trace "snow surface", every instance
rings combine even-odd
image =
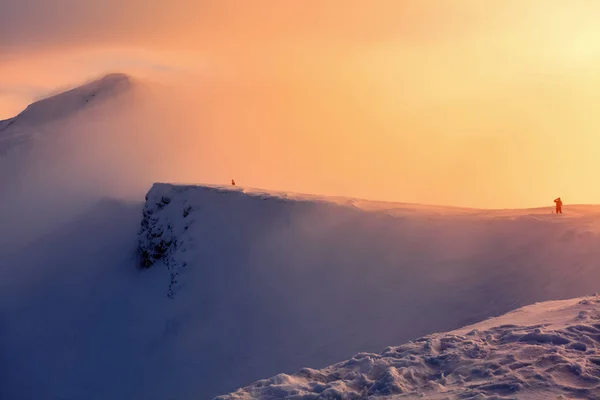
[[[123,74],[111,74],[86,84],[38,101],[30,105],[16,117],[0,121],[0,161],[16,149],[23,147],[30,147],[32,138],[39,135],[43,135],[49,131],[60,130],[60,125],[57,130],[55,125],[66,119],[71,119],[93,106],[97,106],[110,101],[126,93],[130,92],[134,84],[132,78]]]
[[[149,192],[145,205],[106,201],[22,251],[5,254],[1,264],[3,280],[0,289],[0,398],[172,399],[208,399],[278,373],[292,373],[304,367],[322,368],[359,352],[373,352],[429,334],[456,329],[537,301],[575,297],[595,292],[600,276],[596,261],[599,255],[597,226],[600,216],[597,207],[579,206],[560,217],[547,210],[483,211],[285,195],[237,188],[155,184]],[[160,236],[174,240],[148,270],[140,269],[136,247],[153,248]]]
[[[582,206],[565,218],[559,220],[547,210],[485,211],[369,202],[351,199],[331,199],[297,195],[285,195],[227,187],[200,187],[157,184],[149,193],[146,208],[152,210],[154,228],[149,236],[141,234],[142,246],[158,232],[174,243],[165,260],[171,276],[164,286],[174,300],[193,307],[200,290],[214,313],[209,325],[220,333],[209,341],[197,340],[196,346],[226,349],[231,358],[225,366],[232,384],[239,384],[252,375],[293,371],[306,366],[321,367],[358,351],[379,351],[387,345],[398,344],[431,332],[451,330],[541,300],[566,298],[595,292],[600,272],[597,268],[597,237],[598,208]],[[208,380],[220,386],[219,371]],[[226,357],[221,349],[215,362]]]
[[[426,336],[400,346],[385,348],[380,354],[360,353],[348,360],[320,370],[305,368],[293,375],[280,374],[256,383],[229,395],[219,396],[217,400],[291,399],[295,400],[384,398],[389,400],[415,398],[440,399],[600,399],[600,297],[545,302],[522,308],[506,315],[448,333]]]
[[[12,129],[45,124],[66,117],[72,117],[75,113],[92,104],[96,104],[111,99],[120,94],[129,90],[133,86],[132,78],[124,74],[117,73],[110,74],[81,86],[72,89],[46,98],[31,104],[17,116],[8,120],[0,121],[0,134],[4,134],[10,128]]]

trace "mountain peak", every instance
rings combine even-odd
[[[36,125],[49,122],[73,115],[75,113],[94,104],[98,104],[111,98],[118,96],[131,90],[134,85],[134,79],[126,74],[120,73],[112,73],[88,82],[82,85],[58,94],[47,97],[31,104],[17,116],[8,120],[0,121],[0,131],[7,129],[11,126],[16,125]]]
[[[126,74],[122,73],[110,73],[98,79],[93,80],[73,90],[88,90],[91,92],[108,91],[112,91],[117,90],[125,86],[131,86],[133,83],[133,78]]]

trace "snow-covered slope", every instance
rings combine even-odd
[[[226,187],[199,187],[156,184],[147,196],[140,246],[143,267],[170,271],[163,284],[165,295],[172,299],[190,332],[186,344],[172,343],[191,360],[200,359],[219,368],[201,371],[206,380],[199,381],[197,392],[201,398],[257,377],[266,377],[282,372],[292,372],[306,366],[320,368],[360,351],[372,352],[431,333],[451,330],[537,301],[575,297],[596,292],[600,276],[598,238],[599,207],[589,206],[572,207],[563,217],[551,214],[549,209],[488,211],[369,202],[351,199],[331,199],[273,193]],[[195,372],[180,365],[173,368],[183,374]]]
[[[522,308],[508,314],[451,332],[423,337],[400,346],[388,347],[378,354],[360,353],[348,360],[320,370],[305,368],[292,375],[280,374],[256,383],[229,395],[219,396],[217,400],[259,400],[292,399],[296,400],[384,398],[390,400],[416,398],[439,399],[600,399],[600,297],[568,300],[545,302]]]
[[[292,373],[304,367],[323,368],[360,352],[375,352],[431,333],[449,331],[540,300],[570,298],[594,293],[600,280],[598,234],[599,208],[590,206],[566,207],[564,216],[551,215],[549,209],[489,211],[368,202],[354,199],[322,198],[227,187],[208,187],[154,184],[144,205],[105,201],[21,250],[5,251],[0,262],[0,398],[15,399],[208,399],[280,373]],[[450,390],[454,383],[438,381]]]
[[[27,127],[37,126],[51,122],[61,118],[74,116],[73,114],[87,107],[98,104],[124,93],[131,89],[134,84],[132,78],[127,75],[118,73],[114,73],[64,92],[48,97],[31,104],[17,116],[8,120],[0,121],[0,138],[5,131]]]
[[[73,399],[134,398],[144,391],[143,375],[154,378],[142,364],[148,361],[148,338],[161,336],[155,330],[165,316],[156,308],[160,305],[155,301],[162,293],[152,290],[152,276],[141,277],[136,273],[135,264],[136,233],[139,228],[141,204],[128,204],[106,199],[91,207],[77,218],[35,241],[23,249],[12,252],[4,250],[0,262],[0,399]],[[151,370],[155,371],[160,362],[154,362]]]
[[[14,118],[0,122],[0,220],[5,229],[0,229],[0,252],[6,246],[11,247],[19,235],[21,242],[31,239],[32,233],[37,231],[54,219],[53,223],[59,223],[61,217],[75,210],[82,211],[100,196],[114,196],[113,188],[141,169],[141,163],[136,161],[135,169],[131,162],[134,144],[139,143],[137,130],[124,123],[125,115],[129,115],[141,96],[145,94],[144,87],[135,80],[123,74],[112,74],[63,93],[35,102]],[[136,198],[140,198],[151,181],[142,183]],[[134,186],[130,178],[127,186]],[[136,144],[135,149],[141,149],[142,145]]]
[[[99,105],[131,91],[134,85],[132,78],[123,74],[110,74],[86,84],[67,91],[41,100],[31,104],[17,116],[0,122],[0,157],[6,156],[9,151],[16,146],[24,144],[34,136],[49,129],[48,125],[66,118],[71,118],[91,107]]]

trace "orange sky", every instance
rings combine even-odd
[[[566,203],[600,203],[600,186],[594,184],[599,168],[600,46],[600,3],[593,0],[455,0],[374,0],[308,0],[300,2],[268,0],[183,1],[134,0],[76,1],[10,0],[0,5],[0,118],[12,116],[36,98],[109,71],[122,71],[180,86],[174,93],[186,92],[185,98],[171,100],[199,118],[178,130],[180,134],[195,138],[199,129],[214,148],[196,175],[186,172],[180,179],[199,181],[227,181],[232,174],[242,183],[269,188],[357,196],[377,199],[484,207],[525,207],[551,204],[555,197],[562,196]]]

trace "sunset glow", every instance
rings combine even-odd
[[[600,169],[600,5],[594,0],[464,0],[450,1],[420,0],[242,1],[130,0],[56,1],[28,0],[0,6],[0,119],[13,117],[33,101],[112,71],[128,73],[142,81],[160,84],[164,112],[146,116],[160,121],[181,151],[156,179],[227,184],[232,177],[241,185],[310,193],[353,196],[381,200],[490,208],[551,206],[558,195],[567,203],[600,203],[600,185],[595,185]]]

